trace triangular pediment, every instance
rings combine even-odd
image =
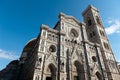
[[[75,17],[67,15],[63,13],[60,13],[59,17],[63,18],[64,19],[68,22],[77,26],[81,25],[80,24],[80,23]]]
[[[77,26],[79,26],[79,22],[73,17],[71,16],[70,16],[66,17],[66,18],[68,22]]]

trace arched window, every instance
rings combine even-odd
[[[103,42],[104,46],[106,49],[110,49],[108,43]]]
[[[98,16],[96,16],[96,20],[99,25],[101,25],[101,24],[100,20]]]
[[[50,75],[46,77],[46,80],[56,80],[56,66],[55,68],[54,64],[51,63],[48,67],[50,71]]]
[[[88,26],[91,26],[92,24],[92,22],[90,18],[88,18],[88,23],[87,21]]]

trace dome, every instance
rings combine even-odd
[[[34,38],[32,39],[26,43],[26,44],[22,52],[20,59],[25,58],[26,58],[28,54],[35,45],[37,40],[37,38]]]
[[[18,65],[19,61],[18,60],[14,60],[10,62],[9,65]]]
[[[23,50],[23,52],[29,51],[32,47],[33,48],[37,40],[38,39],[34,38],[32,39],[29,41],[28,41]]]

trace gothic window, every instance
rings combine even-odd
[[[113,62],[111,62],[113,68],[115,69],[116,67],[115,68],[115,63]]]
[[[101,36],[105,36],[104,32],[101,30],[100,31]]]
[[[105,48],[108,49],[109,49],[109,47],[108,43],[103,42]]]
[[[96,35],[94,31],[93,31],[88,35],[90,35],[90,39],[91,38]]]
[[[83,63],[82,65],[79,61],[75,61],[74,64],[76,68],[76,72],[77,74],[75,78],[74,76],[74,80],[85,80],[84,72],[84,68]]]
[[[98,16],[96,16],[96,17],[97,22],[100,26],[101,24],[100,20]]]
[[[92,22],[90,18],[89,17],[87,22],[88,26],[91,26],[92,24]]]
[[[105,48],[106,48],[106,46],[105,42],[103,43]]]
[[[106,42],[106,46],[108,50],[109,48],[109,46]]]
[[[51,63],[48,67],[50,71],[50,75],[46,77],[46,80],[56,80],[56,66],[55,68],[54,64]]]

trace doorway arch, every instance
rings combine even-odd
[[[55,68],[54,63],[53,65],[52,63],[48,65],[49,73],[50,71],[50,76],[48,76],[47,75],[46,80],[56,80],[56,66]]]
[[[77,75],[75,77],[74,75],[74,80],[85,80],[84,68],[83,63],[82,65],[79,61],[75,61],[74,64],[76,68]]]

